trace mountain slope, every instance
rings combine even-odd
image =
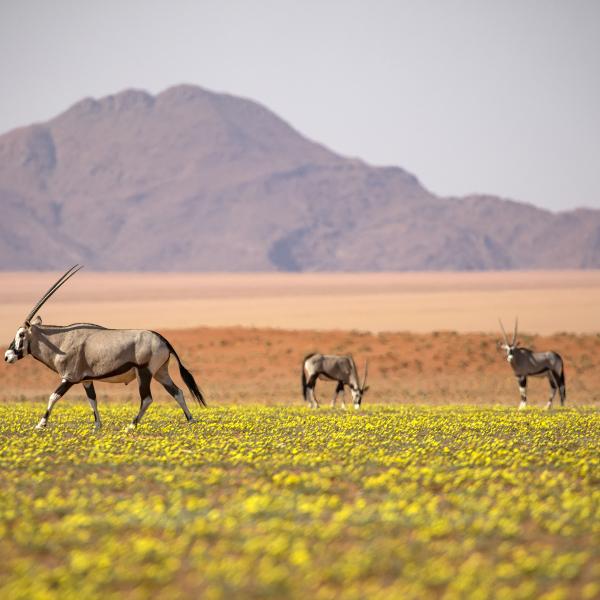
[[[492,197],[438,198],[426,190],[414,176],[397,167],[377,168],[339,156],[302,136],[268,110],[250,101],[189,86],[177,86],[155,96],[134,89],[98,100],[85,99],[49,122],[15,130],[0,137],[0,269],[59,269],[78,261],[98,270],[310,270],[472,270],[527,268],[587,268],[600,266],[600,211],[582,210],[556,214],[529,206]]]

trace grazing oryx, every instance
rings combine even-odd
[[[101,427],[93,381],[127,384],[137,377],[141,402],[140,409],[129,428],[135,428],[152,402],[150,384],[153,377],[160,382],[181,407],[189,423],[194,420],[187,406],[182,392],[171,379],[167,365],[172,354],[177,360],[181,377],[198,403],[206,406],[203,396],[192,375],[182,364],[175,350],[165,338],[154,331],[109,329],[94,324],[78,323],[64,326],[42,325],[41,318],[32,319],[48,299],[71,277],[83,267],[76,265],[64,274],[42,297],[27,316],[5,354],[5,362],[11,363],[30,355],[61,376],[61,383],[50,397],[46,412],[36,427],[41,430],[46,426],[55,403],[74,385],[79,383],[83,385],[94,414],[96,430]]]
[[[551,393],[546,408],[550,409],[558,388],[560,395],[561,405],[564,405],[566,396],[564,366],[561,356],[554,352],[534,352],[529,349],[519,347],[517,339],[518,318],[515,324],[512,342],[509,343],[508,338],[501,321],[499,320],[505,344],[498,343],[499,347],[505,350],[507,354],[506,358],[513,370],[518,382],[521,399],[519,410],[527,407],[527,376],[548,376],[551,388]]]
[[[346,408],[344,396],[344,386],[346,385],[350,387],[355,410],[360,408],[363,395],[369,389],[366,385],[368,369],[368,362],[365,363],[365,370],[362,385],[360,384],[356,364],[351,356],[345,356],[310,354],[304,358],[302,368],[302,389],[304,400],[309,402],[311,408],[319,408],[314,391],[317,379],[337,381],[338,382],[332,402],[334,407],[338,396],[342,392],[342,407]]]

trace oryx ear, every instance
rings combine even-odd
[[[41,325],[42,321],[42,320],[41,316],[37,315],[31,322],[31,325],[37,325],[37,326]]]
[[[367,386],[363,388],[362,391],[363,394],[367,392],[369,390],[370,386]]]

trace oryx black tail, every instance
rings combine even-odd
[[[183,365],[177,353],[169,341],[160,334],[156,332],[153,332],[163,340],[167,346],[170,352],[177,360],[181,377],[191,393],[200,405],[207,406],[203,395],[193,376]]]
[[[559,392],[560,394],[561,406],[565,404],[566,398],[566,385],[565,378],[564,363],[562,366],[561,372],[558,378]]]

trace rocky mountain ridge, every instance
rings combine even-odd
[[[78,261],[95,270],[178,271],[358,271],[600,268],[600,211],[583,209],[555,214],[533,206],[490,196],[440,198],[426,190],[415,176],[398,167],[373,167],[359,160],[345,158],[302,136],[283,120],[252,101],[183,84],[153,96],[140,90],[129,90],[97,100],[86,98],[52,120],[0,135],[0,270],[58,269]]]

